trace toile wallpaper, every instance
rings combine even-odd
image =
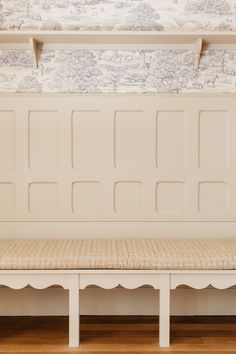
[[[216,30],[236,30],[236,0],[0,0],[0,24],[2,29],[19,30],[37,29],[48,30],[80,30],[84,29],[101,30],[170,30],[178,29],[195,30],[201,29]]]
[[[145,92],[171,93],[186,92],[236,92],[236,51],[208,51],[202,57],[199,69],[195,69],[193,63],[193,51],[160,51],[81,50],[42,50],[38,69],[34,69],[30,51],[16,50],[0,50],[0,92]],[[236,30],[236,0],[0,0],[0,30],[28,30],[32,29],[43,30],[153,30],[157,31],[184,30],[190,30],[229,31]]]

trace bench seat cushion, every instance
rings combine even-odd
[[[0,240],[0,269],[13,269],[17,270],[30,269],[123,269],[164,270],[196,270],[213,269],[217,270],[236,269],[236,240],[163,240],[145,239],[81,240],[43,240],[35,239],[33,240]]]

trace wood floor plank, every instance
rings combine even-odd
[[[108,316],[104,317],[92,316],[81,316],[81,346],[78,348],[70,348],[67,346],[68,338],[68,317],[0,317],[0,354],[18,353],[37,354],[41,353],[60,354],[79,353],[94,354],[98,353],[103,354],[115,353],[116,354],[159,354],[163,353],[188,354],[202,353],[203,354],[236,353],[236,316],[172,317],[171,322],[171,344],[170,348],[160,348],[158,344],[158,317],[154,316]]]

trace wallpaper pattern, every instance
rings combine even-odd
[[[236,29],[236,0],[0,0],[0,25],[2,29],[19,30],[17,29],[70,30],[92,29],[95,30],[108,30],[113,29],[120,30],[173,30],[177,29],[186,30],[206,29],[211,30],[232,30]]]
[[[33,69],[31,53],[27,51],[3,51],[0,55],[0,87],[2,92],[121,92],[137,92],[141,93],[154,92],[167,93],[190,92],[236,92],[236,51],[208,51],[201,59],[200,69],[196,70],[193,65],[193,59],[194,53],[189,51],[123,51],[107,50],[83,51],[73,50],[60,51],[46,50],[41,53],[41,58],[38,69]]]
[[[43,50],[40,56],[39,69],[34,69],[30,51],[16,50],[1,50],[0,55],[0,92],[145,92],[175,93],[182,92],[236,92],[236,51],[209,51],[201,57],[200,69],[196,70],[193,64],[193,51],[154,51],[76,50]],[[227,31],[236,30],[236,0],[63,0],[0,0],[0,29],[5,30],[27,30],[31,29],[48,30],[158,30],[218,30]]]

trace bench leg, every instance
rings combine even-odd
[[[160,295],[159,306],[159,343],[160,347],[169,347],[170,343],[170,278],[169,274],[161,274],[160,277],[160,290],[159,297]]]
[[[76,274],[71,275],[69,290],[69,346],[72,347],[79,346],[79,276]]]

